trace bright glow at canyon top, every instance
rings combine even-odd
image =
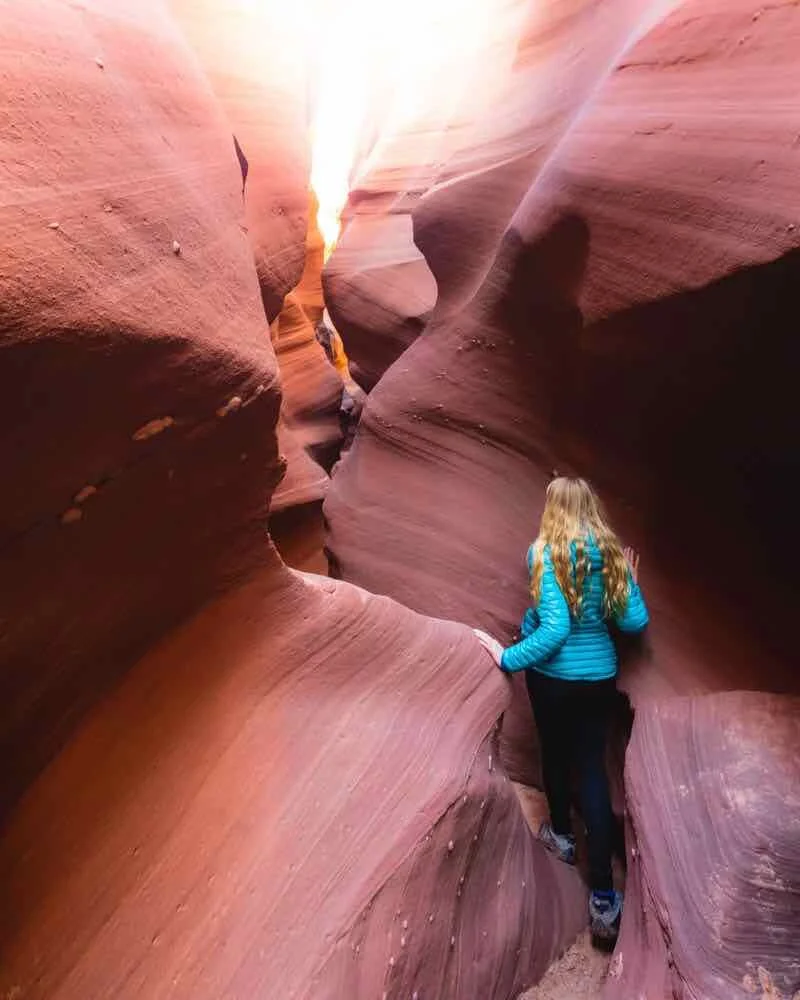
[[[380,158],[380,149],[412,125],[424,131],[435,129],[436,115],[466,99],[471,86],[478,85],[481,71],[477,57],[499,5],[491,0],[405,0],[400,4],[386,0],[318,0],[309,21],[311,28],[312,169],[311,183],[319,202],[318,222],[329,254],[338,237],[341,215],[356,173]],[[431,149],[436,145],[436,135],[431,135]]]

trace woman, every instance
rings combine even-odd
[[[478,629],[474,632],[504,672],[526,671],[526,681],[540,737],[544,784],[552,822],[542,824],[539,835],[545,846],[567,863],[574,863],[575,843],[570,820],[570,772],[573,762],[579,774],[581,811],[587,830],[590,889],[590,918],[593,937],[607,941],[617,938],[623,897],[613,889],[611,861],[613,822],[605,763],[606,732],[614,705],[617,657],[608,626],[611,621],[623,632],[640,632],[648,623],[648,613],[637,582],[638,556],[631,550],[624,550],[607,522],[598,497],[583,479],[559,477],[549,483],[539,534],[527,553],[533,604],[525,613],[520,642],[507,648]]]

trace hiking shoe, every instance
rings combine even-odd
[[[571,835],[564,835],[556,833],[549,822],[542,822],[538,834],[539,841],[562,861],[572,866],[575,862],[576,846],[575,837]]]
[[[605,892],[594,891],[590,894],[589,903],[589,910],[591,934],[594,943],[600,945],[613,945],[616,941],[619,931],[622,911],[623,897],[621,893],[615,890]]]

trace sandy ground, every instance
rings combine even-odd
[[[587,931],[567,950],[563,956],[550,967],[541,981],[534,987],[520,996],[519,1000],[600,1000],[602,988],[606,978],[611,956],[592,947],[589,935]]]

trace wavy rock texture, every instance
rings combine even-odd
[[[279,404],[275,366],[247,240],[242,231],[239,175],[228,129],[178,30],[158,3],[84,4],[81,9],[49,1],[35,5],[19,2],[4,5],[2,58],[5,108],[11,122],[0,143],[3,178],[0,364],[4,483],[2,498],[2,706],[0,720],[4,761],[0,798],[6,807],[73,726],[75,717],[154,636],[220,587],[248,572],[261,542],[267,499],[281,472],[272,427]]]
[[[426,332],[385,375],[364,416],[359,444],[344,475],[338,476],[325,510],[331,526],[329,545],[337,572],[375,592],[388,593],[417,610],[481,625],[508,637],[519,622],[526,595],[524,553],[537,523],[542,487],[557,457],[549,439],[550,405],[544,397],[551,380],[542,363],[542,345],[531,325],[531,302],[526,302],[512,334],[508,307],[499,305],[508,294],[519,300],[520,292],[511,287],[514,253],[499,250],[503,233],[530,187],[641,20],[642,4],[622,2],[613,7],[563,1],[547,10],[518,10],[508,27],[515,32],[513,69],[468,132],[472,143],[454,157],[465,169],[431,190],[414,210],[415,234],[438,283],[439,301]],[[533,778],[529,762],[532,722],[522,684],[507,723],[506,753],[516,778]],[[560,283],[559,262],[553,262],[542,284]],[[524,290],[529,277],[521,272],[516,285]],[[369,481],[361,481],[360,469],[369,469]],[[420,452],[428,461],[415,468]]]
[[[800,869],[797,864],[797,831],[800,802],[800,700],[790,697],[739,692],[654,703],[641,711],[630,747],[626,780],[630,813],[629,884],[635,885],[605,995],[609,997],[694,996],[706,998],[793,997],[800,986],[797,958],[797,897],[800,890]]]
[[[513,71],[526,20],[536,18],[534,8],[524,0],[502,0],[490,4],[479,0],[463,13],[472,28],[453,25],[451,31],[460,44],[443,35],[438,45],[435,74],[428,79],[424,69],[426,49],[436,32],[426,25],[414,38],[415,52],[408,75],[395,94],[375,89],[352,181],[352,192],[343,219],[343,233],[325,269],[326,298],[332,317],[345,338],[355,377],[367,389],[371,389],[383,373],[423,330],[437,301],[437,287],[427,262],[416,245],[412,231],[412,214],[421,196],[438,184],[443,187],[471,175],[476,176],[506,158],[513,160],[519,148],[514,136],[532,96]],[[435,242],[440,244],[446,233],[439,225]],[[495,191],[491,215],[499,208]],[[410,112],[395,105],[404,103],[414,109]],[[467,236],[474,239],[480,228]]]
[[[525,604],[524,554],[538,521],[545,482],[553,468],[586,474],[598,484],[626,541],[640,548],[653,623],[646,643],[623,648],[622,684],[637,709],[654,697],[736,689],[798,690],[790,633],[769,623],[790,620],[797,541],[783,530],[793,519],[788,484],[797,476],[797,425],[791,379],[799,358],[792,320],[798,278],[798,141],[793,95],[800,89],[800,18],[795,4],[765,8],[691,0],[669,14],[653,7],[557,4],[531,21],[519,51],[520,109],[513,159],[431,190],[413,211],[415,237],[439,285],[439,304],[425,332],[389,370],[369,397],[356,444],[336,473],[325,508],[337,574],[428,613],[483,626],[508,639]],[[504,725],[504,758],[513,778],[537,780],[529,710],[521,687]],[[672,896],[655,900],[659,908],[676,906]],[[697,974],[687,967],[676,974],[690,981]]]
[[[550,858],[532,839],[512,788],[497,762],[495,726],[507,696],[503,679],[489,669],[471,634],[460,626],[426,619],[345,584],[293,576],[263,549],[264,571],[251,582],[211,605],[144,657],[28,794],[0,847],[0,874],[9,904],[3,909],[0,985],[6,994],[30,997],[250,997],[261,994],[323,998],[383,995],[512,997],[533,980],[583,924],[586,897],[576,873]]]
[[[306,86],[305,40],[298,10],[287,4],[279,9],[267,3],[245,4],[221,4],[216,0],[167,0],[194,49],[228,121],[232,140],[234,135],[248,164],[243,193],[247,227],[254,254],[265,310],[270,322],[280,313],[285,295],[299,282],[305,263],[304,247],[307,223],[309,155],[306,128]]]
[[[291,575],[264,537],[268,502],[282,472],[275,432],[280,392],[262,302],[270,318],[299,274],[306,230],[291,221],[255,232],[257,273],[242,224],[241,176],[231,140],[231,121],[256,124],[247,87],[269,92],[269,68],[226,82],[232,34],[253,21],[211,22],[178,5],[196,53],[157,0],[19,3],[4,7],[4,107],[0,369],[3,437],[2,562],[3,806],[16,801],[0,840],[0,878],[8,903],[0,920],[0,986],[7,996],[52,997],[378,996],[511,998],[537,978],[586,920],[582,884],[532,841],[498,755],[496,724],[510,693],[468,632],[351,587]],[[759,624],[787,620],[795,560],[783,525],[794,523],[782,477],[792,472],[794,343],[785,317],[797,284],[796,6],[752,10],[691,0],[619,57],[657,8],[562,1],[545,9],[511,4],[514,73],[499,73],[467,148],[471,167],[432,187],[412,212],[417,241],[439,286],[435,318],[375,388],[360,437],[337,474],[328,510],[340,572],[420,609],[509,632],[524,604],[523,552],[534,526],[541,487],[552,463],[575,465],[596,476],[628,537],[643,549],[655,624],[649,658],[631,662],[625,681],[638,712],[627,768],[639,862],[631,879],[618,987],[662,985],[664,968],[688,997],[726,987],[792,989],[796,865],[786,830],[796,812],[796,703],[757,695],[669,701],[670,693],[743,686],[791,688],[789,631]],[[697,927],[721,911],[688,911],[684,886],[703,882],[724,900],[726,922]],[[664,740],[683,737],[682,754],[665,759]],[[668,793],[657,803],[650,792],[660,775]]]
[[[273,344],[278,359],[283,395],[279,440],[287,474],[271,500],[273,511],[323,498],[328,478],[314,458],[329,466],[341,436],[337,416],[341,386],[314,340],[314,332],[305,313],[323,308],[320,278],[322,247],[308,207],[309,154],[307,133],[305,38],[298,11],[285,7],[280,11],[266,3],[224,5],[215,0],[169,0],[169,4],[192,46],[225,115],[238,154],[244,158],[242,189],[246,227],[253,251],[265,311],[274,328]],[[302,298],[305,309],[298,309],[298,296]]]
[[[358,203],[353,219],[343,218],[344,231],[324,272],[325,297],[331,304],[331,314],[338,329],[344,331],[353,377],[367,391],[371,390],[386,370],[410,345],[422,331],[432,312],[436,301],[436,284],[423,257],[413,242],[411,214],[393,207],[371,216]]]
[[[645,582],[654,612],[650,661],[631,666],[626,682],[634,695],[754,684],[790,685],[788,637],[765,633],[765,606],[784,606],[791,590],[777,537],[766,546],[763,532],[783,522],[788,495],[778,485],[796,462],[791,444],[797,426],[787,382],[798,349],[786,326],[796,275],[797,137],[787,101],[798,80],[792,47],[800,30],[794,5],[759,16],[691,2],[658,25],[630,53],[578,117],[545,165],[514,188],[524,201],[479,293],[455,319],[435,319],[371,394],[357,445],[342,467],[327,505],[331,546],[344,577],[441,616],[452,616],[509,635],[525,603],[523,554],[537,523],[542,486],[552,467],[577,467],[598,481],[624,534],[644,551]],[[469,180],[432,192],[420,207],[427,239],[437,207],[446,229],[460,194],[460,223],[477,199]],[[463,282],[471,282],[473,243],[457,258],[454,247],[448,265]],[[720,107],[738,145],[707,137]],[[745,134],[755,150],[752,165],[742,166],[740,151]],[[444,287],[444,256],[431,254],[440,287]],[[759,400],[750,411],[741,407],[744,398]]]
[[[553,861],[532,838],[499,760],[496,727],[509,693],[470,633],[459,625],[428,619],[350,586],[292,575],[269,545],[265,529],[269,499],[283,470],[276,442],[279,397],[277,371],[250,246],[242,227],[240,177],[226,117],[175,23],[157,0],[108,3],[11,3],[4,8],[4,106],[13,120],[0,151],[3,174],[0,370],[3,427],[2,572],[3,807],[7,807],[0,844],[0,993],[34,998],[220,997],[471,996],[508,1000],[536,979],[585,922],[585,892],[576,874]]]
[[[338,415],[343,386],[341,377],[327,359],[315,336],[316,324],[321,320],[324,308],[321,279],[324,245],[315,220],[316,202],[312,199],[306,243],[306,261],[300,281],[286,297],[282,310],[271,326],[272,341],[280,369],[283,400],[279,430],[281,449],[288,459],[286,476],[273,495],[271,509],[275,511],[298,504],[323,499],[329,482],[327,472],[338,454],[343,439]]]

